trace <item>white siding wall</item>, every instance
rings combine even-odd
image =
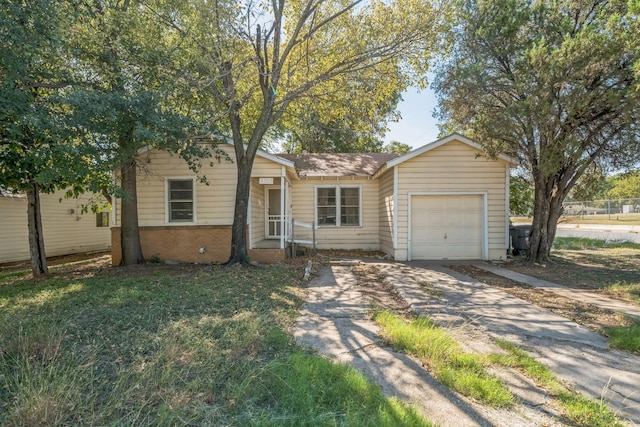
[[[505,203],[505,189],[506,183],[505,162],[500,160],[493,161],[477,156],[480,152],[458,141],[453,141],[398,165],[398,247],[395,254],[396,260],[406,260],[408,255],[408,192],[451,192],[486,191],[488,195],[488,259],[497,259],[504,258],[506,253],[505,238]]]
[[[105,250],[110,249],[111,237],[109,227],[96,227],[95,213],[80,214],[81,205],[87,203],[89,196],[84,196],[78,199],[64,199],[64,191],[60,191],[53,194],[41,194],[41,209],[43,220],[45,251],[47,256],[54,256],[85,252]],[[0,197],[0,251],[0,263],[29,260],[30,256],[28,237],[27,212],[27,199]],[[73,209],[75,214],[69,214],[69,209]]]
[[[28,233],[27,220],[27,199],[9,198],[0,197],[0,262],[5,262],[20,261],[29,259]]]
[[[379,179],[379,219],[380,249],[386,253],[393,254],[393,210],[394,206],[393,187],[393,169],[390,169],[383,174]]]
[[[138,203],[139,225],[144,226],[171,225],[166,222],[165,215],[167,204],[165,190],[165,179],[173,177],[187,177],[195,175],[188,167],[185,161],[176,155],[172,155],[166,151],[150,150],[140,156],[139,164],[146,170],[138,174]],[[229,225],[233,224],[237,176],[236,164],[225,160],[204,159],[198,175],[206,177],[209,185],[196,181],[196,194],[197,224],[202,225]],[[252,176],[274,177],[274,182],[281,174],[281,165],[264,158],[256,157],[253,168]],[[225,145],[218,147],[228,152],[231,158],[235,159],[233,147]],[[115,203],[118,207],[115,225],[120,226],[120,200]],[[213,166],[208,165],[213,160]]]
[[[362,224],[358,227],[321,227],[316,230],[317,248],[322,249],[348,249],[379,250],[379,189],[377,180],[362,178],[353,179],[346,177],[338,180],[334,177],[325,179],[296,180],[292,182],[293,215],[295,220],[310,223],[315,221],[315,186],[361,186],[362,214]],[[295,239],[312,240],[311,231],[307,229],[296,227],[295,232]]]

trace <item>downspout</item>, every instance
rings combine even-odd
[[[397,166],[394,166],[393,179],[393,247],[394,251],[398,249],[398,197],[399,199],[398,190],[398,181],[399,171]],[[394,257],[395,259],[395,252]]]
[[[510,167],[508,162],[505,167],[506,171],[505,187],[505,238],[506,254],[510,253],[509,252],[510,246],[510,236],[509,232],[510,218]]]

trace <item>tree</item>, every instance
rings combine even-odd
[[[86,138],[91,139],[100,150],[100,161],[111,168],[117,169],[122,191],[121,224],[121,249],[123,265],[144,263],[140,239],[137,209],[137,176],[140,168],[137,162],[138,150],[147,145],[177,153],[187,160],[193,171],[199,167],[198,158],[206,158],[212,153],[199,142],[209,140],[214,147],[214,139],[202,137],[215,127],[202,128],[196,122],[197,112],[187,110],[188,100],[178,82],[182,37],[176,37],[158,18],[158,11],[163,9],[163,2],[145,2],[126,0],[96,0],[78,5],[79,14],[72,31],[73,36],[70,40],[74,53],[73,62],[77,73],[85,77],[84,84],[77,87],[71,95],[75,122],[81,123]]]
[[[384,147],[384,151],[394,153],[405,154],[411,151],[411,147],[407,144],[394,140],[395,141],[391,141],[388,145]]]
[[[361,70],[357,79],[347,80],[337,88],[338,93],[320,93],[324,88],[319,87],[299,102],[294,102],[275,125],[281,129],[285,140],[284,151],[291,152],[379,152],[384,149],[382,138],[387,129],[387,123],[400,118],[396,108],[401,96],[399,92],[394,93],[389,90],[400,90],[395,72],[382,72],[378,69]]]
[[[162,15],[171,27],[191,36],[195,47],[190,79],[198,82],[198,95],[209,99],[216,109],[224,111],[224,121],[233,141],[238,175],[232,236],[230,263],[246,262],[246,224],[251,172],[256,153],[268,131],[278,123],[288,111],[323,111],[320,106],[334,103],[352,89],[357,96],[367,96],[368,76],[390,82],[383,92],[394,96],[412,82],[412,72],[425,70],[433,48],[437,49],[437,38],[442,22],[441,12],[432,2],[417,0],[399,0],[389,3],[380,1],[276,0],[269,2],[244,2],[219,0],[186,2],[180,14]]]
[[[608,182],[611,186],[610,190],[606,193],[608,198],[617,199],[627,199],[640,198],[640,170],[635,170],[615,175],[609,178]]]
[[[636,161],[639,153],[639,133],[640,93],[634,63],[639,64],[640,46],[637,41],[638,15],[629,10],[627,0],[570,0],[525,2],[514,0],[463,0],[457,3],[457,42],[451,55],[440,70],[436,87],[440,100],[441,117],[467,132],[484,146],[489,155],[502,152],[519,159],[532,178],[534,185],[533,229],[529,241],[528,260],[540,263],[547,263],[565,197],[594,163],[613,168]]]
[[[17,192],[26,192],[28,201],[27,212],[32,273],[35,277],[48,274],[40,208],[40,193],[73,186],[72,194],[82,191],[80,184],[84,182],[91,166],[87,160],[92,148],[83,142],[66,122],[67,111],[64,95],[73,82],[73,75],[69,72],[66,61],[69,53],[64,42],[69,21],[74,15],[69,2],[55,0],[35,0],[27,2],[0,1],[0,99],[0,187]]]
[[[606,174],[598,164],[594,163],[580,178],[575,186],[572,188],[567,197],[572,201],[579,201],[602,200],[606,199],[606,195],[611,186]]]
[[[532,183],[522,174],[518,174],[516,175],[512,175],[509,182],[510,186],[509,191],[510,196],[509,205],[510,214],[517,216],[530,216],[533,208],[534,191]]]

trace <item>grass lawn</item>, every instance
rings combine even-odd
[[[0,425],[231,425],[428,425],[416,412],[382,396],[379,388],[345,365],[337,365],[297,348],[289,332],[302,300],[295,272],[285,267],[250,269],[209,266],[153,266],[113,268],[88,264],[52,268],[52,278],[33,282],[24,271],[0,272]]]

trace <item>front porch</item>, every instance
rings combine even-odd
[[[269,259],[277,258],[283,260],[286,256],[290,256],[292,245],[303,245],[311,248],[315,247],[311,238],[316,236],[313,231],[313,224],[307,224],[292,220],[291,184],[286,176],[281,177],[262,177],[252,178],[251,183],[249,234],[249,251],[256,256],[250,255],[251,259],[260,262],[265,257]]]
[[[290,184],[286,177],[255,177],[251,179],[250,215],[249,228],[249,249],[277,249],[286,250],[289,233],[289,227],[287,220],[291,214],[290,191]]]

